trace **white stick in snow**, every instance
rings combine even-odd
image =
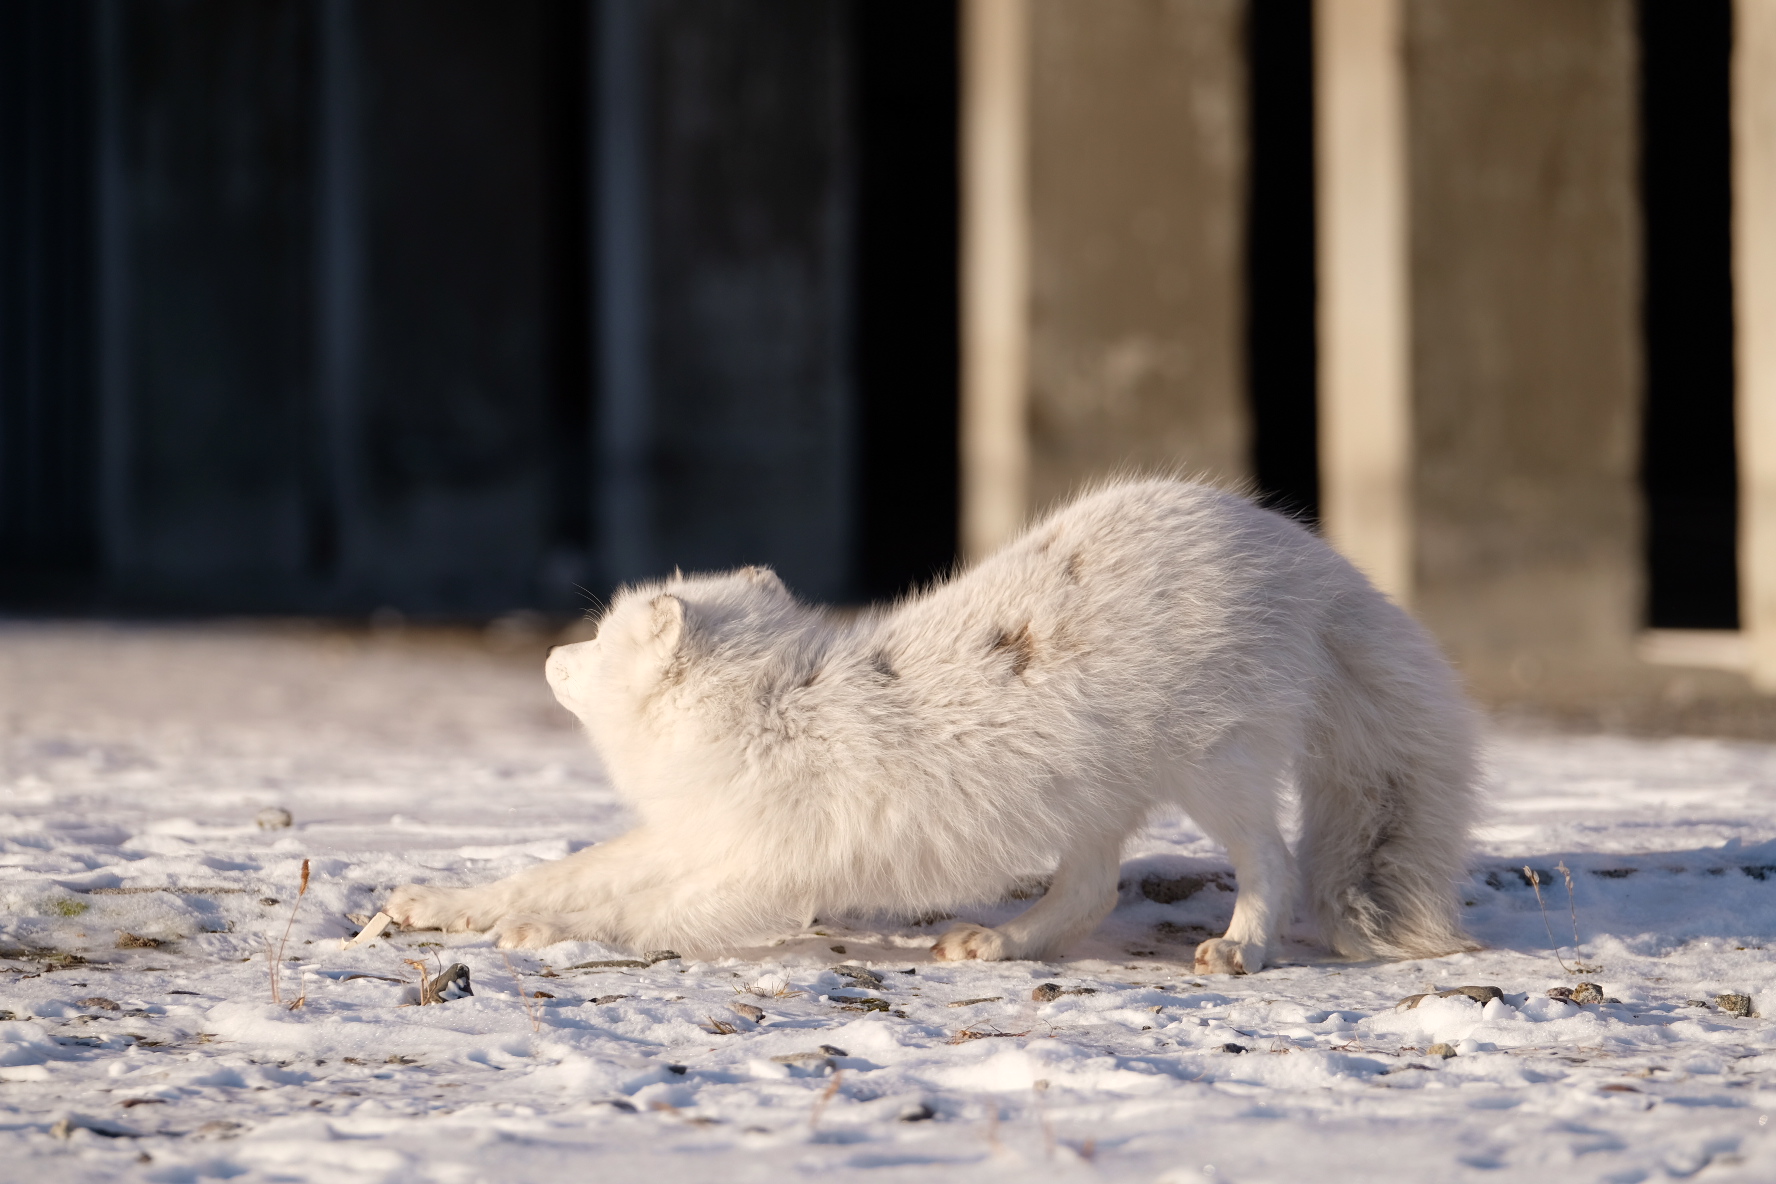
[[[392,922],[392,918],[386,913],[379,911],[367,922],[362,930],[353,938],[342,939],[341,948],[347,949],[370,942],[382,934]]]

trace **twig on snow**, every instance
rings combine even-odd
[[[843,1073],[843,1069],[835,1069],[831,1081],[826,1089],[816,1101],[810,1115],[809,1122],[810,1130],[814,1130],[822,1113],[840,1086]]]
[[[267,950],[270,961],[270,981],[272,1000],[275,1004],[282,1004],[280,973],[284,950],[296,915],[309,884],[310,874],[310,860],[306,858],[302,861],[299,892],[277,948],[273,953],[268,940]],[[301,1004],[305,998],[305,994],[292,1008]]]
[[[1526,864],[1523,870],[1534,890],[1553,952],[1564,973],[1570,974],[1575,973],[1566,964],[1558,951],[1558,944],[1552,934],[1551,923],[1549,919],[1539,886],[1539,874]]]
[[[505,952],[501,950],[501,958],[515,982],[520,1000],[534,1032],[540,1032],[540,1019],[536,1013],[534,1000],[524,992],[520,975]]]

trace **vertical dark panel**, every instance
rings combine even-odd
[[[1729,70],[1732,36],[1731,0],[1641,0],[1639,11],[1641,62],[1641,184],[1645,240],[1644,320],[1646,379],[1642,471],[1646,508],[1646,551],[1649,579],[1648,623],[1656,627],[1736,628],[1739,622],[1736,555],[1737,489],[1733,410],[1734,386],[1731,263],[1731,139]]]
[[[532,603],[552,528],[550,311],[549,76],[543,4],[536,0],[491,5],[470,0],[385,0],[359,8],[365,152],[367,313],[363,391],[365,545],[356,557],[355,594],[421,613],[489,612]]]
[[[590,252],[591,209],[591,5],[585,0],[546,0],[542,13],[543,214],[545,223],[543,299],[547,312],[544,347],[547,368],[549,459],[552,484],[547,556],[540,574],[539,596],[547,603],[581,607],[579,586],[594,583],[591,550],[595,543],[592,498],[592,378]]]
[[[96,546],[93,491],[91,320],[91,8],[62,0],[9,0],[0,6],[0,603],[15,607],[83,599],[90,593]]]
[[[753,561],[774,564],[797,591],[822,598],[846,595],[852,582],[852,394],[849,388],[851,284],[845,6],[821,0],[662,0],[651,8],[651,273],[654,550],[660,566],[710,570]]]
[[[1316,393],[1317,381],[1312,0],[1255,0],[1247,6],[1250,102],[1250,156],[1247,261],[1247,368],[1253,419],[1253,466],[1258,486],[1267,504],[1316,523],[1319,512]]]
[[[299,598],[307,548],[302,456],[314,432],[309,416],[309,95],[312,43],[308,6],[295,0],[240,4],[225,0],[143,0],[122,7],[129,274],[127,502],[131,550],[115,587],[129,604],[268,607]]]
[[[859,517],[857,533],[857,591],[867,598],[886,598],[939,574],[954,562],[957,543],[958,487],[958,15],[955,0],[859,0],[853,11],[857,143],[856,356],[859,416]]]

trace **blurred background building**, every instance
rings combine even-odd
[[[619,582],[667,571],[771,562],[806,596],[854,602],[891,595],[1003,540],[1041,508],[1111,471],[1177,468],[1243,483],[1317,526],[1433,628],[1483,699],[1616,713],[1752,713],[1776,675],[1776,3],[1748,0],[0,0],[0,609],[13,613],[364,614],[470,619],[524,609],[567,615]]]

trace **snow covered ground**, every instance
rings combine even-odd
[[[582,943],[504,958],[478,937],[405,932],[347,951],[340,942],[397,882],[486,880],[620,832],[625,820],[565,715],[549,699],[534,655],[499,655],[472,637],[363,636],[312,630],[7,625],[0,637],[0,1178],[48,1180],[1091,1180],[1184,1182],[1776,1179],[1776,1028],[1712,1005],[1725,992],[1776,1013],[1776,747],[1717,742],[1497,736],[1488,817],[1464,900],[1484,953],[1393,965],[1340,965],[1301,943],[1255,977],[1195,977],[1189,951],[1231,911],[1225,860],[1186,820],[1158,824],[1129,856],[1123,904],[1090,944],[1051,964],[932,964],[925,949],[937,929],[839,923],[718,961],[591,966],[623,955]],[[408,961],[469,966],[475,995],[437,1006],[405,1006],[417,978]],[[304,857],[314,870],[284,951],[281,1006],[271,1003],[267,953],[289,919]],[[1397,1012],[1402,996],[1469,984],[1498,986],[1503,1000],[1439,999]],[[1586,980],[1611,1000],[1581,1007],[1546,995]],[[1575,951],[1562,864],[1571,871],[1581,948]],[[256,814],[286,808],[294,826],[260,830]],[[1521,867],[1540,868],[1547,922]]]

